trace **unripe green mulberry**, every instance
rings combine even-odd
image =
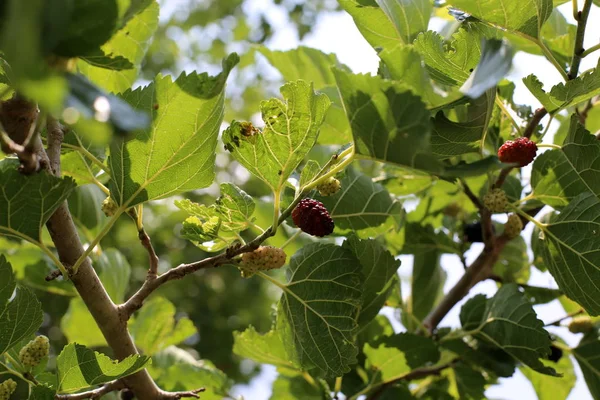
[[[519,236],[523,228],[522,222],[519,216],[515,214],[511,214],[508,219],[504,226],[504,233],[509,239],[513,239]]]
[[[484,206],[489,210],[496,213],[505,212],[508,204],[508,200],[506,194],[502,189],[496,188],[487,193],[483,198]]]
[[[573,333],[585,333],[589,332],[593,330],[594,326],[593,322],[589,316],[580,316],[572,319],[568,327],[569,331]]]
[[[330,196],[336,193],[340,190],[341,186],[340,181],[334,177],[330,177],[330,178],[316,187],[319,192],[321,196]]]
[[[101,208],[104,213],[107,217],[109,217],[113,216],[118,208],[118,206],[114,200],[109,195],[102,203]]]
[[[263,271],[280,268],[286,263],[286,255],[283,249],[270,246],[262,246],[252,252],[243,253],[239,268],[241,271],[243,277],[250,277],[259,271]]]
[[[9,399],[16,389],[17,387],[17,383],[12,379],[8,379],[0,383],[0,400],[9,400]]]
[[[42,335],[43,336],[38,336],[22,348],[19,354],[20,361],[25,367],[30,368],[36,367],[41,362],[43,358],[47,356],[49,352],[49,341],[47,337]]]

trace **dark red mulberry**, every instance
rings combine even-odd
[[[502,145],[498,151],[499,161],[507,163],[517,163],[521,168],[532,162],[536,155],[537,151],[537,145],[529,139],[525,137],[522,137],[514,140],[508,140]]]
[[[334,222],[323,204],[316,200],[307,198],[300,201],[292,212],[292,218],[297,227],[301,229],[302,231],[314,236],[322,237],[331,234],[334,229]]]

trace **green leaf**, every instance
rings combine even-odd
[[[258,130],[247,123],[233,122],[223,134],[223,141],[226,149],[230,151],[233,158],[239,162],[253,174],[262,180],[275,192],[279,193],[285,184],[287,179],[294,171],[316,142],[319,128],[323,121],[330,102],[325,94],[316,94],[313,89],[312,84],[301,80],[287,83],[280,89],[284,101],[274,98],[261,103],[262,118],[266,125],[263,130]]]
[[[440,300],[443,295],[443,289],[447,274],[441,267],[440,262],[440,252],[433,250],[428,251],[415,254],[413,260],[413,272],[411,278],[411,295],[406,301],[402,321],[407,328],[412,331],[418,328],[406,313],[409,313],[419,320],[423,320],[433,307]]]
[[[255,209],[254,199],[241,189],[233,184],[229,183],[220,184],[221,195],[215,202],[217,211],[220,216],[223,230],[237,232],[242,231],[248,228],[250,224],[252,215]]]
[[[228,393],[230,385],[226,375],[218,369],[208,360],[197,360],[190,354],[184,350],[173,346],[171,346],[153,356],[153,363],[150,369],[152,376],[163,389],[170,391],[184,391],[197,389],[204,386],[207,390],[201,394],[203,400],[220,400],[231,397]]]
[[[571,117],[569,132],[563,144],[562,150],[568,162],[585,186],[586,190],[600,197],[600,173],[597,164],[597,155],[600,150],[600,142],[595,136],[591,134],[579,123],[577,115]]]
[[[529,379],[536,393],[539,400],[566,400],[575,385],[576,377],[573,363],[568,354],[564,354],[557,362],[546,360],[541,361],[546,365],[554,368],[558,373],[562,375],[560,378],[539,374],[527,368],[520,368],[521,372]]]
[[[59,386],[60,393],[72,393],[130,375],[141,370],[150,362],[150,358],[146,356],[132,355],[120,361],[115,361],[100,353],[92,351],[84,346],[73,343],[71,343],[64,347],[62,351],[57,358],[57,363]]]
[[[273,400],[322,400],[326,398],[324,392],[320,387],[316,387],[310,383],[301,375],[296,375],[288,376],[280,374],[273,384],[273,390],[270,399]]]
[[[508,378],[514,375],[516,362],[511,356],[499,348],[488,345],[480,341],[475,340],[467,343],[461,338],[443,341],[441,345],[443,348],[451,351],[461,358],[465,362],[476,367],[477,369],[482,368],[491,376]],[[485,296],[480,296],[483,301],[485,308]]]
[[[138,132],[135,137],[129,140],[119,139],[112,145],[108,162],[112,176],[109,186],[113,199],[121,206],[129,207],[151,200],[169,197],[181,193],[209,186],[214,179],[214,164],[216,143],[224,108],[223,103],[225,81],[230,71],[239,60],[235,54],[228,57],[223,63],[223,72],[216,77],[210,77],[206,74],[183,74],[174,82],[168,77],[158,77],[149,86],[122,94],[124,99],[138,108],[152,113],[153,121],[150,129]]]
[[[506,167],[511,166],[511,164],[506,164],[499,161],[498,157],[494,156],[490,156],[481,160],[470,163],[460,162],[459,164],[452,166],[446,168],[443,174],[446,177],[460,178],[480,176]]]
[[[519,290],[516,284],[506,284],[501,286],[497,293],[487,301],[484,296],[477,296],[468,301],[461,310],[460,319],[464,329],[472,330],[475,337],[502,349],[519,361],[536,371],[548,375],[557,376],[556,371],[542,363],[539,358],[546,358],[550,353],[551,340],[548,333],[544,329],[544,323],[538,319],[532,306]]]
[[[123,57],[132,64],[131,68],[122,70],[108,69],[103,65],[98,65],[98,59],[88,56],[78,61],[77,66],[78,70],[96,84],[112,93],[120,93],[130,88],[134,83],[137,77],[139,68],[149,46],[152,37],[158,25],[159,6],[156,1],[137,2],[144,7],[133,15],[121,29],[114,33],[110,40],[101,47],[102,52],[114,58]]]
[[[400,202],[391,197],[384,187],[377,183],[374,183],[372,179],[353,168],[346,169],[344,177],[340,181],[342,189],[332,196],[314,196],[324,204],[334,221],[337,228],[346,231],[356,231],[367,228],[380,226],[390,218],[394,220],[396,226],[401,226],[404,215],[404,211]]]
[[[39,243],[42,227],[75,187],[74,181],[70,178],[61,179],[44,171],[30,176],[26,176],[18,172],[19,161],[9,158],[0,161],[0,185],[2,192],[0,199],[0,235],[7,235],[27,240],[33,243]]]
[[[260,46],[257,50],[266,57],[270,64],[276,68],[282,75],[285,81],[291,81],[304,80],[308,82],[312,82],[316,90],[320,90],[328,86],[335,85],[335,79],[331,70],[332,66],[347,68],[340,64],[335,54],[326,54],[319,50],[303,46],[293,49],[285,51],[274,51],[270,50],[264,46]]]
[[[115,304],[119,304],[124,302],[126,293],[129,285],[131,270],[129,263],[123,254],[117,249],[110,248],[103,251],[102,253],[94,263],[95,268],[107,292]]]
[[[422,68],[422,57],[413,45],[399,45],[391,49],[387,48],[379,52],[378,55],[385,64],[385,68],[390,77],[394,80],[400,82],[413,92],[421,97],[426,104],[430,107],[443,103],[445,99],[435,92],[431,83],[429,74],[426,69]]]
[[[481,53],[481,43],[480,36],[474,32],[470,32],[462,28],[452,35],[452,39],[447,45],[443,37],[435,31],[428,31],[419,35],[415,41],[414,46],[416,50],[420,53],[431,77],[435,80],[445,85],[456,86],[461,86],[469,77],[472,71],[477,65],[479,61]]]
[[[313,160],[308,160],[302,169],[299,180],[298,187],[302,188],[315,179],[319,173],[321,169],[321,167],[317,161]]]
[[[169,301],[162,297],[154,297],[144,303],[144,307],[136,314],[135,319],[129,326],[131,334],[135,341],[136,346],[140,348],[145,354],[151,356],[164,349],[172,345],[176,345],[191,336],[198,333],[193,323],[189,318],[185,317],[179,319],[175,323],[175,316],[176,310],[174,305]]]
[[[134,68],[134,65],[128,59],[121,56],[114,56],[111,54],[106,54],[103,50],[98,49],[98,50],[86,56],[81,58],[90,64],[96,66],[100,68],[112,70],[117,71],[121,71]]]
[[[367,365],[377,370],[379,379],[384,383],[401,378],[412,370],[438,361],[440,356],[440,353],[435,343],[432,339],[422,336],[406,333],[402,333],[380,339],[377,347],[373,347],[370,343],[366,343],[363,350],[367,359]]]
[[[42,323],[43,315],[40,303],[36,297],[29,289],[21,287],[17,288],[11,265],[9,264],[4,255],[0,255],[0,351],[0,355],[4,353],[21,340],[30,336],[35,333]],[[12,297],[16,288],[16,295]]]
[[[377,48],[392,49],[398,45],[403,44],[400,34],[396,29],[394,25],[387,17],[381,8],[376,4],[375,0],[339,0],[339,4],[347,13],[351,15],[358,29],[362,35],[372,47]]]
[[[190,216],[183,223],[181,234],[182,237],[196,243],[201,244],[205,243],[217,238],[220,227],[220,219],[216,216],[211,216],[205,221],[203,221],[199,218],[195,216]]]
[[[549,113],[554,114],[566,108],[588,100],[599,94],[600,94],[600,64],[592,70],[584,73],[572,80],[553,86],[550,92],[545,92],[542,83],[535,75],[529,75],[523,79],[524,84],[548,111]]]
[[[297,368],[288,358],[282,341],[277,332],[272,330],[265,334],[260,334],[255,330],[253,326],[249,326],[244,332],[234,332],[234,341],[233,352],[239,356],[253,360],[260,363],[273,365],[280,369],[297,370]]]
[[[493,273],[502,278],[504,283],[518,282],[523,283],[527,282],[529,280],[530,272],[530,264],[527,252],[527,245],[522,237],[520,236],[510,241],[509,241],[502,251],[497,262],[493,265]]]
[[[65,314],[60,321],[60,329],[70,343],[78,343],[90,347],[98,347],[107,345],[106,341],[96,322],[90,313],[88,308],[80,297],[76,297],[71,300],[68,308]]]
[[[569,204],[570,201],[578,195],[588,190],[588,188],[563,151],[554,149],[545,152],[537,156],[534,162],[531,174],[531,183],[535,198],[547,205],[554,207],[563,207]],[[578,164],[582,161],[574,159]]]
[[[516,0],[451,0],[449,4],[462,10],[477,18],[502,28],[534,39],[539,37],[543,25],[550,16],[552,12],[553,8],[552,0],[534,0],[526,3]]]
[[[460,254],[461,252],[457,243],[450,237],[442,231],[436,232],[431,225],[427,225],[414,222],[406,224],[406,238],[404,246],[402,249],[403,254],[443,253]]]
[[[360,328],[363,328],[374,319],[383,306],[392,289],[395,282],[396,272],[400,266],[400,260],[396,260],[381,244],[372,239],[364,240],[360,240],[357,236],[352,235],[343,243],[342,247],[350,250],[359,261],[361,265],[361,272],[364,279],[362,283],[362,294],[361,307],[357,321]]]
[[[431,125],[428,111],[420,98],[405,90],[398,84],[368,75],[357,75],[334,69],[336,79],[345,107],[348,118],[351,122],[351,127],[357,154],[379,161],[388,162],[403,166],[435,173],[441,173],[443,168],[437,159],[431,154],[430,145]]]
[[[595,334],[593,335],[587,335],[583,337],[578,346],[572,349],[572,353],[574,356],[580,367],[589,390],[595,400],[600,399],[600,359],[597,357],[600,352],[600,342]]]
[[[101,205],[106,196],[98,186],[94,184],[90,184],[76,187],[69,197],[68,202],[70,212],[79,229],[83,232],[86,238],[91,242],[99,234],[101,229],[105,226],[108,221],[108,217],[102,212]],[[68,154],[76,154],[74,151]]]
[[[118,6],[116,0],[73,0],[70,12],[70,17],[59,42],[53,49],[54,54],[65,57],[75,57],[87,54],[94,51],[108,40],[111,36],[117,25],[118,19]]]
[[[85,119],[94,119],[100,122],[108,122],[115,128],[116,132],[121,133],[131,132],[136,130],[148,128],[150,121],[149,116],[144,112],[136,110],[132,106],[122,99],[111,94],[106,93],[82,75],[78,74],[67,74],[66,78],[69,85],[70,92],[67,97],[65,107],[77,110]]]
[[[482,374],[478,371],[465,365],[464,363],[459,363],[453,367],[454,376],[460,399],[469,400],[480,400],[485,399],[484,391],[485,393],[486,380]]]
[[[324,375],[331,377],[340,376],[350,370],[350,366],[356,363],[357,348],[353,341],[358,327],[356,319],[360,310],[361,298],[361,279],[359,273],[362,266],[349,250],[330,244],[315,243],[305,246],[292,256],[289,265],[290,277],[287,285],[281,285],[283,293],[278,306],[277,321],[277,329],[290,359],[305,369],[315,368]]]
[[[329,145],[333,144],[338,145],[344,145],[352,140],[350,125],[343,107],[342,101],[336,85],[335,84],[321,89],[320,92],[326,94],[331,101],[331,104],[326,114],[325,119],[321,127],[317,140],[318,144],[325,145]]]
[[[432,3],[428,0],[375,0],[393,24],[396,31],[401,41],[406,44],[411,44],[419,33],[427,30],[429,20],[433,10]]]
[[[461,92],[467,96],[475,99],[480,97],[488,90],[496,87],[497,83],[505,77],[511,69],[513,56],[513,52],[509,45],[503,41],[493,39],[489,40],[485,39],[482,44],[481,57],[479,63],[467,81],[461,86]]]
[[[576,197],[571,202],[560,214],[553,218],[546,226],[540,227],[544,237],[542,247],[544,258],[544,263],[555,279],[559,287],[570,298],[585,308],[587,312],[594,316],[600,314],[600,302],[598,298],[600,288],[597,283],[600,279],[600,254],[598,250],[600,246],[600,201],[597,196],[587,192]]]
[[[54,400],[55,398],[56,391],[49,387],[40,385],[36,385],[32,387],[30,396],[28,400]]]
[[[473,100],[466,110],[466,120],[455,122],[448,119],[440,110],[433,121],[433,127],[431,139],[431,144],[432,152],[440,157],[452,157],[473,152],[479,152],[482,145],[481,142],[488,129],[495,103],[495,99],[496,93],[495,89],[490,89],[478,99]]]

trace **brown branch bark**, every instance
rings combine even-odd
[[[592,0],[585,0],[583,9],[577,13],[576,17],[577,21],[577,27],[576,36],[572,60],[571,63],[571,67],[568,74],[569,79],[574,79],[577,77],[583,54],[585,50],[583,46],[585,35],[585,31],[588,19],[592,4]]]
[[[387,388],[399,382],[420,379],[433,375],[438,375],[444,370],[453,366],[457,363],[459,359],[455,359],[439,366],[416,368],[405,375],[396,379],[390,381],[383,384],[374,392],[368,396],[366,400],[376,400],[380,398],[384,393]]]
[[[121,360],[131,355],[139,354],[127,328],[127,317],[123,315],[110,298],[92,266],[89,257],[81,265],[76,274],[69,277],[98,326],[117,359]],[[47,228],[54,243],[60,259],[67,269],[77,261],[83,254],[84,250],[66,202],[63,202],[47,222]],[[173,398],[170,393],[162,391],[155,383],[145,369],[122,380],[135,394],[139,399],[158,400]],[[49,164],[54,165],[60,164],[60,150],[60,137],[48,138],[54,145],[49,150],[52,157]],[[49,136],[53,136],[57,131],[49,131]]]
[[[99,388],[92,390],[80,393],[64,395],[55,394],[55,400],[76,400],[93,399],[97,399],[104,395],[109,393],[115,391],[125,388],[125,385],[122,380],[116,380],[106,384]]]

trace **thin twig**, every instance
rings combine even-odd
[[[159,259],[154,249],[150,238],[146,232],[144,228],[139,231],[138,236],[143,246],[147,250],[149,257],[149,262],[148,279],[155,279],[157,276],[158,267]]]
[[[120,380],[116,380],[106,384],[100,388],[80,393],[63,395],[55,394],[55,400],[74,400],[93,399],[97,399],[104,395],[109,393],[115,391],[125,388],[124,382]]]
[[[569,313],[563,317],[551,322],[544,325],[545,327],[552,326],[560,326],[561,322],[567,319],[581,314],[584,313],[584,309],[582,308],[575,311],[573,311]]]
[[[464,192],[474,205],[480,210],[484,208],[484,207],[480,200],[479,199],[473,192],[468,185],[465,180],[461,179],[460,181]]]
[[[55,176],[61,176],[61,171],[60,158],[62,143],[64,139],[64,130],[61,124],[56,119],[49,115],[46,124],[48,134],[47,135],[47,152],[50,163],[50,167]]]
[[[539,124],[542,119],[549,113],[544,107],[537,109],[523,132],[523,137],[530,138]],[[499,175],[493,187],[498,188],[502,186],[507,177],[510,173],[514,167],[507,167],[502,170]]]
[[[585,31],[588,19],[592,4],[592,0],[585,0],[583,9],[577,13],[576,17],[577,23],[577,29],[571,67],[568,74],[570,80],[574,79],[577,77],[582,57],[585,51],[584,47],[583,47],[585,35]]]
[[[215,268],[225,264],[231,263],[233,258],[243,253],[254,251],[266,240],[274,235],[274,228],[270,227],[252,241],[244,245],[235,244],[226,249],[224,253],[195,262],[187,264],[182,264],[154,278],[146,279],[139,290],[135,293],[124,303],[118,306],[120,311],[127,319],[136,311],[141,308],[145,299],[149,296],[159,287],[169,281],[179,279],[202,269]],[[278,220],[278,224],[284,223],[304,194],[304,190],[296,198],[281,214]]]
[[[200,388],[192,390],[181,392],[163,392],[161,398],[164,400],[169,400],[171,399],[176,400],[184,398],[199,398],[201,397],[197,394],[204,392],[206,388]]]
[[[387,388],[397,383],[404,381],[408,381],[425,378],[425,377],[434,375],[438,375],[445,369],[453,367],[459,360],[458,358],[444,364],[438,366],[417,368],[402,376],[398,378],[384,383],[379,386],[375,392],[368,396],[366,400],[376,400],[380,398],[384,393]]]

